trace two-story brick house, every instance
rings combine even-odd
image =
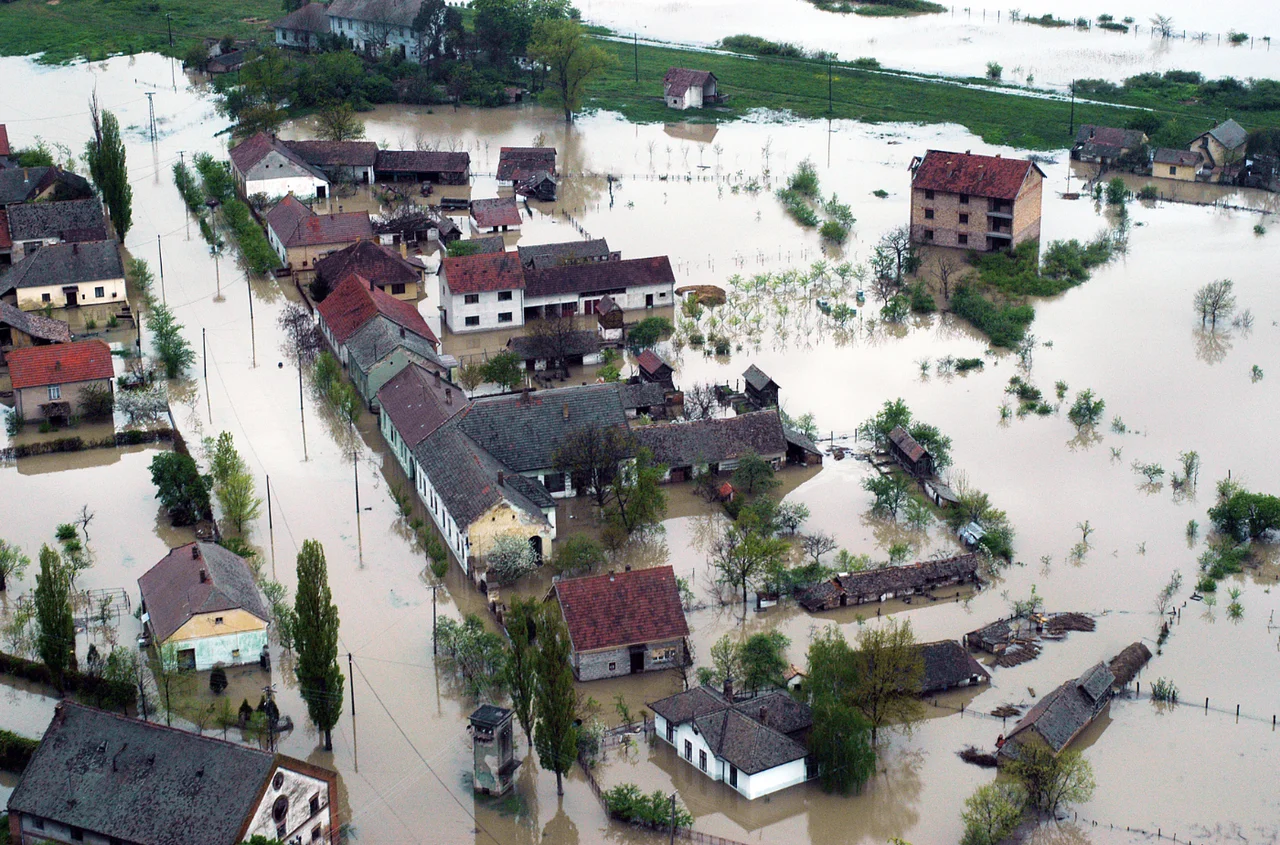
[[[911,241],[922,244],[970,249],[981,252],[1010,249],[1025,241],[1038,240],[1040,236],[1042,188],[1045,173],[1032,161],[963,153],[931,150],[923,157],[912,158]]]

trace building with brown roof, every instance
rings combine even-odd
[[[41,247],[53,244],[111,240],[113,236],[105,218],[101,203],[96,197],[58,202],[38,202],[15,204],[0,214],[8,218],[7,232],[0,233],[0,238],[9,238],[11,247],[11,261],[16,262],[28,254],[32,254]]]
[[[288,195],[273,207],[265,217],[268,239],[283,264],[295,274],[309,281],[314,271],[314,264],[326,256],[362,240],[372,240],[373,228],[367,211],[318,215],[292,195]]]
[[[1165,148],[1159,148],[1152,154],[1152,177],[1194,182],[1202,170],[1202,160],[1200,154],[1189,150],[1181,150]]]
[[[314,270],[317,280],[321,281],[328,290],[332,290],[349,275],[358,274],[388,295],[410,303],[417,301],[425,272],[424,266],[410,261],[395,250],[374,241],[362,239],[349,246],[331,253],[314,262]]]
[[[306,198],[324,199],[328,196],[329,182],[324,173],[306,161],[275,136],[259,132],[230,149],[231,171],[238,189],[244,197],[260,194],[270,197],[293,195]]]
[[[513,186],[530,181],[542,174],[556,176],[556,149],[551,147],[501,147],[496,176],[498,183]]]
[[[1010,249],[1025,241],[1038,240],[1040,236],[1043,172],[1031,161],[964,153],[930,150],[925,156],[912,159],[912,198],[910,224],[911,238],[914,243],[969,249],[981,252]]]
[[[472,200],[470,206],[470,223],[473,231],[481,233],[493,233],[513,231],[519,231],[522,219],[516,198],[512,196]]]
[[[924,666],[920,693],[925,696],[956,688],[982,684],[990,682],[990,673],[982,667],[961,643],[954,640],[942,640],[918,644]]]
[[[688,660],[688,629],[673,568],[668,565],[557,581],[553,587],[553,593],[566,624],[572,646],[571,659],[575,676],[582,682],[679,667]]]
[[[668,108],[683,110],[701,107],[719,102],[718,81],[713,72],[673,67],[668,70],[663,79],[664,99]]]
[[[1084,124],[1078,130],[1075,142],[1070,154],[1072,159],[1080,161],[1101,164],[1104,169],[1117,163],[1126,156],[1143,155],[1143,150],[1148,141],[1147,135],[1139,130],[1125,129]]]
[[[467,185],[470,179],[470,156],[468,152],[455,152],[439,150],[381,150],[374,167],[376,178],[380,181],[401,181],[426,182],[448,185]]]
[[[440,271],[441,301],[444,308],[443,323],[454,333],[516,327],[524,323],[524,273],[518,255],[512,251],[444,258]]]
[[[934,463],[932,455],[902,426],[896,426],[890,433],[888,439],[889,452],[896,462],[907,472],[916,478],[931,478],[934,474]]]
[[[524,317],[527,321],[546,316],[596,313],[603,297],[607,296],[624,310],[647,309],[672,305],[674,301],[674,273],[667,255],[641,258],[564,264],[539,268],[525,268]]]
[[[5,355],[12,350],[36,346],[70,343],[72,339],[68,323],[50,318],[34,312],[24,312],[6,302],[0,301],[0,365],[5,364]]]
[[[368,184],[374,180],[374,166],[379,154],[377,143],[366,141],[293,140],[280,142],[294,152],[308,164],[318,169],[332,181]]]
[[[981,558],[976,552],[944,559],[923,561],[903,566],[887,565],[873,569],[840,574],[829,580],[818,583],[801,594],[798,601],[807,610],[812,612],[906,597],[929,592],[938,588],[980,583],[978,570]]]
[[[667,468],[666,480],[677,482],[690,480],[706,472],[729,472],[735,469],[742,458],[749,454],[757,455],[777,467],[781,466],[787,451],[787,443],[780,417],[774,408],[725,418],[710,418],[695,421],[643,426],[634,432],[637,442],[652,452],[655,462]]]
[[[15,411],[29,422],[46,419],[67,419],[78,412],[87,391],[102,390],[112,393],[114,384],[114,366],[110,348],[102,340],[88,340],[79,342],[12,349],[6,356],[14,393]]]
[[[1044,697],[1032,707],[1006,736],[999,752],[1002,757],[1016,757],[1020,747],[1026,744],[1037,744],[1047,747],[1054,756],[1058,755],[1090,724],[1102,713],[1112,698],[1115,676],[1105,663],[1098,662],[1078,678],[1067,681]]]
[[[644,349],[636,359],[636,364],[641,382],[659,384],[668,389],[674,389],[674,369],[655,352],[651,349]]]

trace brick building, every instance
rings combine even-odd
[[[982,252],[1010,249],[1025,241],[1039,240],[1040,234],[1042,187],[1044,174],[1035,163],[1025,160],[932,150],[912,160],[911,238],[916,243],[976,250]]]

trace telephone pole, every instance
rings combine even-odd
[[[635,67],[635,81],[637,84],[639,80],[638,69],[638,32],[633,32],[634,61]]]
[[[154,108],[154,92],[146,92],[145,96],[147,97],[149,104],[149,122],[150,140],[154,143],[156,140],[156,124]]]
[[[1071,98],[1070,121],[1069,134],[1074,139],[1074,119],[1075,97],[1075,80],[1073,79],[1071,83]]]
[[[166,12],[165,16],[167,24],[168,30],[168,42],[170,47],[172,47],[174,43],[173,41],[171,19],[171,14]]]

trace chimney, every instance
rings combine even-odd
[[[563,406],[563,420],[568,421],[570,417],[570,411],[569,406],[566,402]]]
[[[78,254],[79,243],[75,242],[74,244],[73,242],[73,254]]]
[[[452,391],[450,387],[446,387],[445,392],[445,396],[446,404],[451,405],[452,403]]]
[[[200,560],[200,552],[198,544],[193,544],[191,550],[192,555],[192,559]]]
[[[609,570],[608,575],[611,583],[615,581],[615,574],[613,570]]]
[[[438,370],[434,372],[435,384],[438,385],[441,383],[441,376]]]
[[[399,332],[400,336],[402,339],[406,337],[406,332],[405,328],[401,325]]]
[[[625,572],[630,572],[632,568],[631,563],[626,563],[624,569]]]
[[[497,482],[499,487],[503,486],[505,482],[505,473],[503,470],[499,470],[497,474]]]
[[[764,705],[760,705],[758,712],[758,720],[763,724],[767,724],[767,707]]]
[[[732,677],[726,677],[723,686],[723,694],[726,700],[732,703],[734,696]]]
[[[207,570],[201,569],[199,572],[199,579],[200,583],[208,583],[208,577]]]

